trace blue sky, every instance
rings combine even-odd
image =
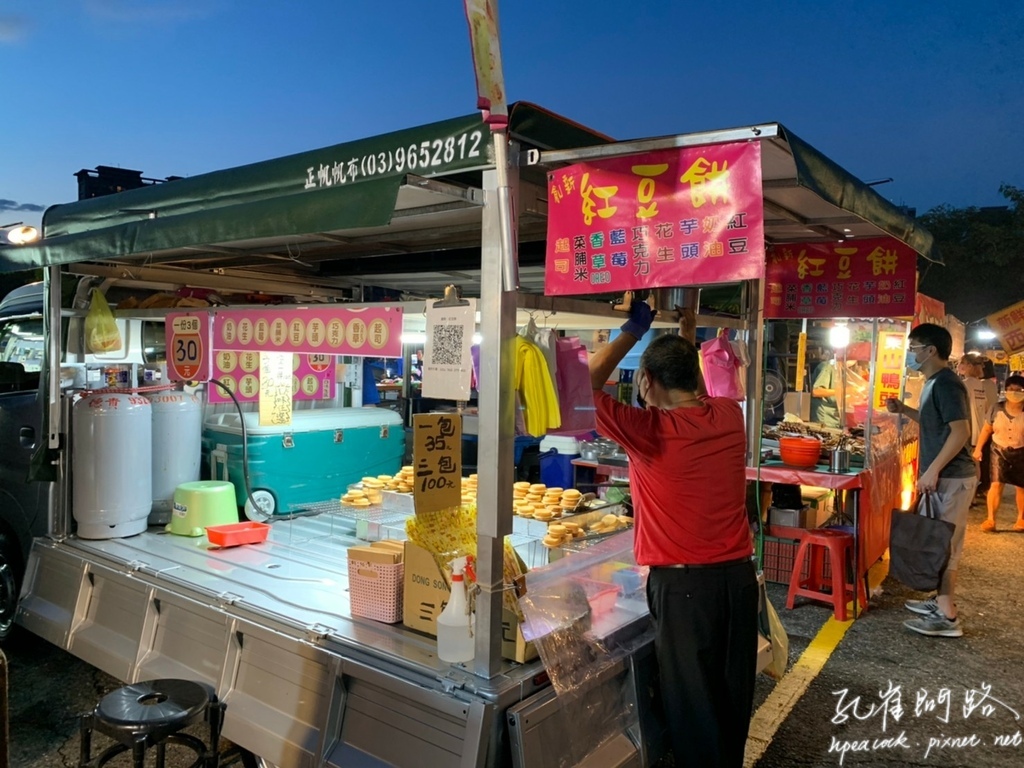
[[[1018,1],[790,2],[499,0],[505,75],[509,100],[528,100],[621,139],[778,121],[864,181],[894,178],[876,189],[891,201],[924,211],[939,205],[1003,205],[1001,182],[1024,188],[1024,27],[1024,4]],[[461,0],[4,0],[0,6],[0,221],[38,223],[43,207],[77,198],[74,171],[102,164],[142,170],[147,177],[187,176],[289,154],[472,112],[476,96]]]

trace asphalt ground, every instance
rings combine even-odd
[[[785,610],[786,587],[769,583],[768,593],[790,637],[790,670],[780,683],[759,675],[755,698],[755,722],[773,724],[758,743],[747,742],[750,768],[789,768],[796,766],[926,766],[996,768],[1024,765],[1024,615],[1020,593],[1024,572],[1024,534],[1009,531],[1015,518],[1011,493],[1005,494],[998,533],[981,533],[980,524],[986,517],[983,505],[971,509],[957,597],[965,634],[959,639],[924,637],[903,628],[903,621],[913,616],[902,607],[906,599],[923,597],[887,577],[861,617],[839,630],[842,638],[831,652],[820,634],[823,627],[837,629],[829,607],[799,600],[794,610]],[[79,716],[121,683],[44,641],[17,630],[4,648],[9,660],[11,763],[15,768],[61,768],[79,764]],[[795,685],[803,668],[813,661],[822,668],[806,686]],[[168,752],[167,768],[181,768],[191,762],[183,753]],[[241,759],[228,753],[227,765],[242,765]],[[123,756],[109,764],[114,768],[129,764]],[[189,732],[203,737],[206,729],[196,725]],[[111,743],[99,735],[94,741],[98,747]],[[672,766],[671,757],[658,766]]]

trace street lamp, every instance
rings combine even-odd
[[[22,221],[5,225],[0,225],[0,244],[13,245],[17,246],[34,242],[39,239],[39,231],[36,227],[25,225]]]

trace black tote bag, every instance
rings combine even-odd
[[[930,501],[930,496],[926,493],[919,504],[924,503],[925,514],[894,509],[891,518],[890,541],[890,574],[906,586],[919,591],[932,591],[938,588],[949,560],[955,526],[951,523],[940,519],[934,515]]]

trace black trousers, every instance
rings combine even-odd
[[[655,628],[655,649],[659,668],[662,699],[671,736],[676,767],[738,768],[742,766],[753,701],[756,665],[758,590],[753,562],[746,561],[724,566],[696,568],[651,568],[647,588],[649,608]]]

